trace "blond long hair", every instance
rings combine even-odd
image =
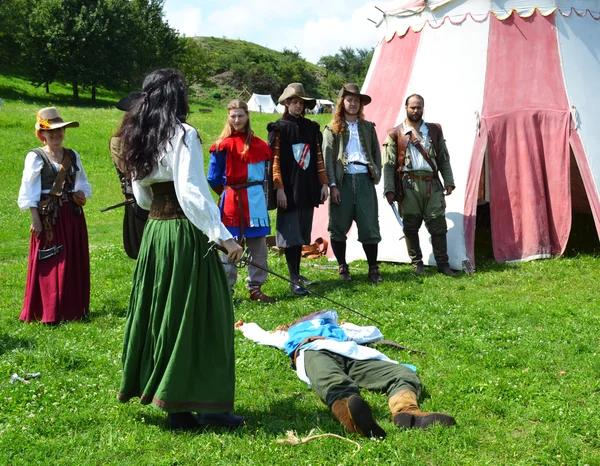
[[[243,154],[247,152],[250,146],[251,139],[254,134],[251,128],[250,120],[250,116],[247,104],[243,100],[239,99],[233,99],[227,106],[227,110],[228,118],[225,124],[224,128],[215,143],[218,151],[221,142],[232,134],[235,130],[229,122],[229,111],[233,109],[241,109],[245,112],[248,117],[248,121],[244,130],[247,134],[244,146]]]
[[[334,134],[340,135],[339,134],[343,133],[346,128],[345,114],[344,105],[344,98],[340,97],[337,101],[335,110],[331,122],[328,126]],[[358,120],[364,120],[364,105],[361,101],[358,113]]]

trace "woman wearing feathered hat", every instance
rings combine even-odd
[[[282,119],[268,125],[269,140],[274,156],[272,167],[273,194],[276,198],[277,211],[276,228],[276,238],[277,246],[284,249],[291,282],[290,288],[292,293],[301,296],[309,293],[302,285],[308,286],[313,283],[300,274],[299,270],[302,251],[302,245],[310,244],[314,208],[327,201],[328,191],[328,181],[324,166],[321,148],[323,138],[318,123],[304,118],[306,109],[315,108],[316,100],[307,95],[301,83],[292,83],[286,87],[279,99],[279,103],[286,105]]]
[[[78,153],[63,146],[66,128],[78,127],[79,123],[75,121],[65,122],[53,106],[38,111],[35,127],[37,137],[44,145],[27,153],[18,200],[19,207],[23,210],[29,209],[32,218],[29,260],[24,302],[20,319],[28,322],[38,320],[51,324],[84,318],[88,313],[90,294],[90,281],[88,239],[85,217],[82,208],[92,191]]]

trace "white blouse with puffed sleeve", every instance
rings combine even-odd
[[[51,189],[42,190],[41,185],[41,171],[44,164],[42,157],[32,150],[26,156],[20,189],[18,197],[18,205],[21,210],[25,210],[31,207],[36,207],[41,198],[41,194],[47,194]],[[89,183],[87,175],[82,165],[80,156],[77,152],[73,150],[76,157],[76,165],[80,169],[76,171],[75,180],[75,185],[73,191],[82,191],[87,198],[92,198],[92,188]],[[51,160],[57,171],[60,169],[60,164]]]
[[[233,237],[222,223],[220,211],[212,198],[204,169],[204,162],[201,143],[197,131],[192,127],[184,123],[182,128],[178,128],[175,135],[171,138],[152,173],[141,180],[134,180],[132,184],[134,197],[142,208],[149,210],[151,206],[153,197],[151,185],[155,183],[173,181],[178,201],[187,218],[212,241],[220,243]]]

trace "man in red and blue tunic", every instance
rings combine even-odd
[[[271,231],[264,190],[266,162],[273,157],[270,147],[266,142],[253,135],[250,125],[249,113],[246,103],[236,98],[228,104],[228,120],[222,133],[210,149],[210,159],[207,180],[214,191],[220,195],[219,202],[222,222],[239,243],[245,242],[253,263],[260,267],[249,265],[246,286],[250,293],[250,300],[268,303],[275,302],[275,298],[265,295],[261,289],[267,277],[267,259],[268,251],[265,238]],[[222,260],[228,277],[229,284],[232,289],[237,279],[237,267],[224,255]]]

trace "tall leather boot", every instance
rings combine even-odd
[[[357,433],[363,437],[371,438],[372,437],[378,437],[382,438],[386,437],[386,433],[377,423],[373,417],[369,405],[358,395],[352,395],[349,397],[337,400],[333,404],[331,409],[334,416],[342,425],[347,432],[353,433]]]
[[[411,260],[414,270],[418,274],[424,274],[424,269],[422,259],[422,253],[418,234],[422,221],[419,217],[411,216],[404,216],[404,226],[403,230],[407,247],[408,254]]]
[[[411,233],[410,235],[405,233],[405,241],[407,246],[408,254],[411,260],[414,270],[418,274],[424,274],[424,269],[418,234],[412,235]]]
[[[416,393],[410,390],[402,390],[391,396],[388,402],[394,424],[401,428],[415,428],[426,429],[431,425],[435,423],[448,427],[456,424],[455,419],[451,416],[446,414],[434,412],[422,412],[418,406]]]
[[[285,255],[291,283],[290,284],[290,291],[297,296],[306,296],[309,292],[301,286],[301,281],[299,272],[301,251],[301,246],[293,246],[285,249]]]
[[[450,268],[447,250],[447,228],[445,216],[440,216],[430,221],[429,225],[427,225],[429,231],[431,235],[432,247],[437,269],[441,273],[447,276],[453,277],[457,274]]]
[[[447,276],[454,277],[456,274],[449,266],[447,250],[447,240],[446,233],[442,235],[431,235],[433,253],[436,261],[437,271]]]

